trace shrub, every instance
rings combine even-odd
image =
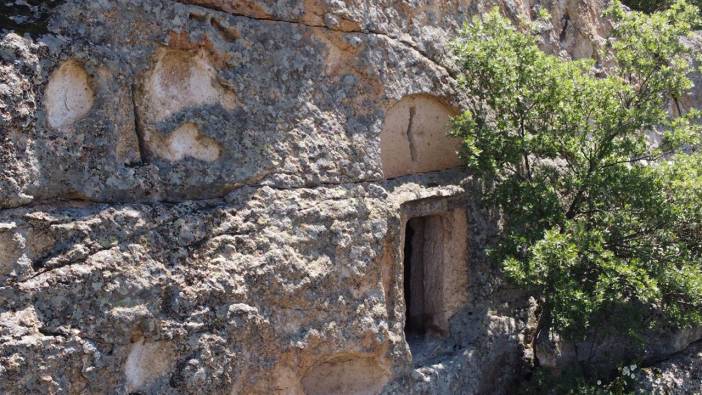
[[[696,109],[677,116],[668,111],[669,102],[684,95],[693,85],[688,78],[690,50],[679,41],[697,22],[698,9],[682,0],[663,11],[651,13],[625,12],[617,1],[606,11],[615,24],[609,44],[614,63],[604,74],[596,69],[593,60],[564,60],[541,52],[533,35],[521,32],[495,10],[467,24],[453,44],[462,71],[458,82],[474,100],[453,122],[453,134],[464,139],[463,157],[469,169],[485,186],[484,201],[503,213],[502,233],[490,255],[501,264],[509,279],[532,290],[542,301],[539,327],[549,327],[571,338],[581,338],[595,325],[635,334],[656,325],[697,325],[702,323],[702,157],[698,152],[700,131]],[[650,144],[652,135],[662,135],[661,144]]]
[[[622,2],[633,10],[649,13],[655,12],[664,10],[674,4],[674,0],[626,0]],[[691,0],[691,3],[698,7],[702,6],[702,0]]]
[[[629,7],[634,10],[650,13],[663,10],[671,5],[673,2],[669,0],[624,0],[623,3]]]

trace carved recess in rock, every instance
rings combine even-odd
[[[233,109],[236,105],[236,98],[234,94],[220,85],[217,81],[216,72],[208,55],[204,50],[194,52],[174,49],[160,48],[156,53],[154,67],[147,76],[145,91],[148,97],[147,103],[148,107],[146,115],[149,121],[159,122],[180,111],[195,106],[220,104],[227,109]]]
[[[144,128],[144,143],[149,151],[164,159],[171,161],[178,161],[188,157],[205,161],[213,161],[219,158],[221,151],[220,145],[213,139],[204,135],[198,126],[191,122],[184,123],[166,136],[154,131],[154,125],[184,110],[200,106],[219,105],[228,110],[235,108],[237,104],[235,94],[218,83],[216,72],[210,58],[204,50],[190,51],[161,48],[156,53],[154,66],[146,76],[143,89],[145,107],[143,116]]]
[[[127,393],[131,393],[140,390],[162,377],[172,369],[175,363],[175,354],[172,344],[165,342],[145,342],[144,339],[140,339],[131,346],[125,365],[125,373]]]
[[[355,355],[351,354],[342,354],[310,368],[302,379],[302,386],[306,395],[316,395],[335,394],[344,395],[379,394],[391,375],[389,369],[373,357]]]
[[[90,80],[88,75],[82,66],[76,60],[70,60],[65,62],[51,75],[46,89],[44,102],[49,126],[58,129],[64,128],[69,126],[86,115],[92,107],[94,100],[94,92],[90,85]]]
[[[15,263],[20,256],[20,252],[21,248],[20,243],[16,236],[12,231],[15,227],[14,223],[6,224],[0,223],[0,277],[8,274],[12,270]]]
[[[402,98],[387,111],[381,137],[381,157],[383,172],[386,178],[392,178],[405,175],[441,170],[460,166],[461,163],[457,153],[461,145],[460,139],[453,138],[448,136],[450,118],[457,112],[430,95],[413,95]]]
[[[470,301],[471,288],[479,289],[479,283],[471,284],[470,275],[482,263],[469,248],[474,232],[470,227],[465,201],[467,197],[461,191],[444,197],[435,196],[423,198],[402,193],[401,214],[399,219],[394,251],[395,261],[392,265],[393,277],[396,284],[388,294],[389,308],[395,311],[394,319],[404,326],[404,339],[410,350],[412,362],[415,367],[434,362],[438,356],[444,352],[439,344],[447,344],[462,336],[461,331],[454,331],[453,320],[463,320],[465,310]],[[426,177],[439,177],[447,173],[436,173]],[[408,186],[413,183],[401,183]]]
[[[162,158],[172,161],[178,161],[188,157],[204,161],[211,162],[217,160],[221,153],[221,147],[215,140],[203,134],[195,123],[189,122],[180,126],[169,135],[165,137],[157,134],[150,136],[149,140],[149,144],[157,155]]]
[[[467,301],[467,221],[465,209],[457,208],[446,212],[410,218],[406,224],[404,258],[404,288],[407,313],[405,330],[408,336],[431,334],[440,335],[447,335],[449,331],[449,320]]]

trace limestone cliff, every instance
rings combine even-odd
[[[460,169],[456,141],[446,136],[448,120],[466,99],[456,90],[455,73],[445,44],[465,20],[496,5],[511,17],[533,19],[541,6],[551,11],[552,25],[543,27],[542,47],[561,56],[598,57],[607,27],[599,0],[531,1],[445,0],[144,0],[18,2],[14,7],[3,6],[2,26],[27,35],[0,34],[0,393],[279,393],[283,394],[450,393],[505,393],[531,357],[533,302],[505,284],[485,261],[483,247],[494,233],[494,218],[477,207],[478,188]]]

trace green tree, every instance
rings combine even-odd
[[[645,12],[650,13],[663,10],[671,5],[674,2],[671,0],[625,0],[622,2],[631,8],[631,9]]]
[[[694,109],[683,115],[670,115],[669,103],[690,89],[690,50],[679,41],[697,22],[698,9],[682,0],[663,11],[648,14],[624,12],[618,1],[606,11],[614,24],[609,50],[613,58],[605,73],[598,69],[592,60],[565,60],[543,53],[537,46],[536,34],[523,33],[495,10],[467,24],[452,45],[461,67],[460,84],[474,100],[453,121],[453,134],[464,139],[464,158],[470,171],[484,183],[484,203],[497,207],[503,218],[501,235],[490,255],[500,263],[511,280],[532,290],[542,301],[539,327],[550,327],[570,338],[581,338],[595,325],[633,333],[655,325],[695,325],[702,324],[702,156],[698,152],[700,141],[699,113]]]
[[[634,10],[650,13],[663,10],[671,6],[674,2],[674,0],[625,0],[622,2],[629,7]],[[699,7],[702,5],[702,0],[691,0],[691,3]]]

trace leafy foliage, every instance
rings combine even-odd
[[[543,301],[540,323],[571,337],[583,336],[592,326],[607,322],[608,327],[632,332],[659,324],[694,325],[702,323],[702,166],[702,155],[696,151],[700,143],[699,113],[694,109],[683,115],[670,115],[668,104],[685,94],[693,85],[688,78],[690,50],[679,41],[697,22],[698,9],[683,0],[678,1],[666,10],[647,15],[639,12],[626,13],[617,1],[606,11],[615,24],[609,46],[613,57],[606,73],[599,71],[592,60],[564,60],[541,52],[533,35],[522,33],[495,10],[467,24],[453,45],[461,67],[460,85],[475,99],[453,122],[453,134],[464,139],[464,157],[469,169],[485,183],[485,202],[496,206],[504,215],[502,236],[491,253],[514,282],[531,288]],[[653,135],[661,136],[659,144],[651,144]]]
[[[631,8],[631,9],[648,13],[651,13],[656,11],[660,11],[668,7],[673,2],[669,0],[624,0],[623,3]]]
[[[663,10],[671,6],[675,2],[672,0],[626,0],[622,2],[631,8],[631,9],[648,13],[650,13]],[[691,3],[699,7],[702,6],[702,0],[692,0]]]

